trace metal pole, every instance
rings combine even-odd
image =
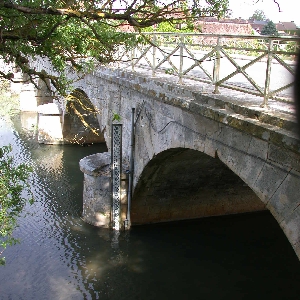
[[[133,180],[134,162],[134,158],[135,138],[135,131],[134,133],[135,125],[134,118],[135,112],[135,108],[132,108],[131,123],[131,136],[130,155],[130,167],[129,171],[128,190],[128,194],[127,201],[128,205],[127,210],[127,218],[125,221],[125,228],[128,229],[129,229],[131,225],[131,221],[130,214],[131,208],[132,190]]]
[[[264,94],[264,100],[262,104],[261,103],[261,107],[266,108],[268,108],[268,102],[270,86],[270,81],[271,69],[273,54],[273,40],[271,40],[269,41],[268,50],[268,56],[267,63],[266,76]]]
[[[183,35],[180,35],[180,58],[179,75],[179,84],[182,84],[183,83],[182,79],[183,73],[183,53],[184,39]]]
[[[135,48],[131,50],[131,63],[132,71],[134,71],[134,66],[135,52]]]
[[[155,76],[156,60],[156,46],[153,46],[153,50],[152,65],[152,76]],[[156,45],[157,37],[156,39],[156,34],[154,34],[153,39],[153,45]]]
[[[213,84],[215,85],[214,94],[219,94],[219,87],[217,83],[219,81],[220,67],[220,49],[221,45],[220,41],[220,37],[218,37],[216,51],[216,57],[214,62],[213,79]]]

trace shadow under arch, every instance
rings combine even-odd
[[[63,126],[63,133],[64,141],[67,143],[87,144],[94,143],[105,143],[104,135],[100,128],[97,116],[99,112],[97,110],[94,106],[85,92],[81,89],[77,88],[70,93],[67,97],[67,101],[65,110]]]
[[[162,152],[157,155],[146,165],[136,186],[132,200],[131,211],[131,222],[134,225],[201,218],[211,216],[217,216],[250,212],[266,210],[265,206],[256,194],[239,177],[222,162],[217,158],[213,158],[199,151],[183,148],[173,148]]]

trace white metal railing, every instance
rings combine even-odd
[[[138,67],[147,68],[151,70],[153,77],[159,72],[163,72],[177,76],[180,84],[184,83],[185,79],[206,83],[214,87],[214,93],[220,93],[219,87],[223,87],[250,94],[263,97],[262,107],[268,107],[268,99],[273,99],[285,102],[292,102],[292,89],[295,72],[295,62],[300,42],[300,37],[278,37],[264,36],[201,34],[163,33],[143,33],[144,41],[129,53],[123,51],[120,57],[123,62],[127,62],[126,67],[134,70]]]

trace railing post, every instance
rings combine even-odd
[[[135,53],[135,49],[134,47],[131,51],[131,63],[132,71],[134,71],[134,63]]]
[[[219,94],[219,88],[218,84],[220,72],[220,52],[221,42],[221,38],[219,35],[217,41],[216,53],[216,57],[214,61],[213,79],[213,84],[215,85],[214,94]]]
[[[152,66],[152,76],[155,76],[156,60],[156,46],[153,46],[153,51]],[[154,32],[153,39],[153,45],[156,45],[156,39],[157,41],[156,35]]]
[[[269,39],[268,50],[267,66],[266,73],[266,77],[264,91],[264,99],[262,105],[261,103],[261,107],[266,108],[268,108],[268,102],[270,86],[271,67],[272,63],[273,53],[273,42],[275,42],[271,39],[270,41]]]
[[[180,38],[180,45],[179,43],[180,49],[180,57],[179,74],[179,84],[183,84],[182,78],[183,76],[183,51],[184,41],[184,37],[181,33]]]

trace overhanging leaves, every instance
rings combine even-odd
[[[166,20],[170,22],[196,18],[202,13],[206,15],[216,15],[220,16],[225,13],[229,0],[214,1],[210,0],[189,2],[177,0],[171,1],[136,0],[130,1],[118,0],[105,0],[83,1],[67,0],[63,1],[45,0],[10,1],[0,0],[0,55],[6,62],[15,64],[24,73],[29,74],[28,80],[34,81],[35,76],[40,77],[41,74],[29,66],[28,62],[29,58],[39,56],[48,58],[57,72],[62,75],[66,66],[70,65],[78,71],[89,70],[96,63],[106,64],[115,60],[115,54],[119,45],[129,48],[141,41],[129,33],[124,32],[124,28],[130,26],[134,31],[160,23]],[[54,87],[64,94],[64,81],[44,74],[44,78],[48,76]],[[0,76],[13,80],[13,74],[1,72]]]

